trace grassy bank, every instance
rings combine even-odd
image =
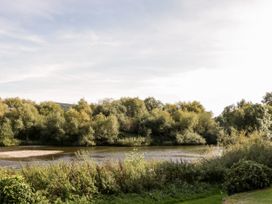
[[[263,204],[268,204],[272,203],[272,188],[268,188],[268,189],[242,193],[238,194],[225,198],[224,204]]]
[[[115,163],[110,162],[101,164],[98,164],[88,158],[83,154],[78,154],[78,160],[70,163],[61,163],[44,166],[31,166],[18,170],[6,170],[2,169],[0,172],[0,199],[1,203],[183,203],[220,203],[224,194],[232,194],[266,187],[271,185],[272,181],[271,172],[272,146],[270,142],[264,141],[251,141],[245,144],[233,146],[224,152],[223,156],[200,161],[196,163],[168,162],[147,162],[139,152],[131,152],[123,162]]]

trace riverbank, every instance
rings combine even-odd
[[[83,155],[76,160],[69,162],[58,162],[48,165],[27,165],[20,169],[0,168],[0,203],[4,203],[3,199],[9,200],[13,203],[87,203],[179,203],[185,201],[188,203],[216,203],[220,202],[224,195],[238,193],[268,187],[272,185],[272,176],[271,178],[272,167],[271,163],[272,157],[272,143],[265,141],[254,141],[241,145],[232,146],[224,152],[222,156],[214,157],[196,162],[154,161],[148,161],[144,159],[144,155],[137,151],[133,151],[127,154],[123,162],[114,162],[113,160],[103,163],[99,163]],[[254,176],[254,183],[250,182]]]

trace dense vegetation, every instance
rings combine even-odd
[[[272,102],[272,94],[267,92],[262,104],[254,104],[243,100],[237,104],[225,108],[221,115],[214,119],[198,102],[169,104],[164,104],[150,97],[143,101],[137,98],[125,98],[113,101],[106,100],[99,104],[89,104],[81,99],[77,105],[63,107],[57,103],[45,102],[38,104],[17,98],[1,100],[0,105],[0,116],[1,120],[0,139],[1,145],[11,145],[23,143],[29,144],[33,143],[67,145],[136,145],[159,144],[213,144],[217,142],[225,146],[223,155],[201,160],[193,163],[173,162],[152,162],[144,160],[143,156],[137,152],[130,153],[124,161],[98,164],[91,160],[83,153],[77,153],[78,161],[60,163],[43,166],[28,166],[18,170],[0,169],[0,203],[134,203],[174,203],[185,201],[189,203],[220,203],[224,194],[230,194],[268,187],[272,185],[272,144],[271,140]]]
[[[81,100],[75,105],[63,107],[57,103],[49,102],[44,102],[37,104],[31,101],[23,100],[16,98],[10,98],[0,101],[0,124],[1,128],[0,137],[0,144],[5,146],[23,143],[33,143],[63,145],[138,145],[161,144],[194,144],[215,143],[218,136],[218,127],[212,116],[212,114],[204,110],[203,106],[197,102],[187,103],[168,104],[164,105],[153,98],[148,98],[143,101],[137,98],[123,98],[119,100],[105,100],[99,104],[88,104],[85,100]]]
[[[271,175],[272,167],[271,161],[272,157],[272,143],[265,139],[261,138],[248,139],[244,144],[233,145],[227,148],[223,155],[194,163],[172,162],[149,162],[145,160],[142,155],[137,152],[130,153],[123,162],[98,164],[81,154],[77,155],[79,160],[69,163],[63,163],[53,164],[46,166],[29,166],[19,170],[6,170],[2,169],[0,172],[0,199],[1,203],[132,203],[140,203],[175,203],[198,198],[202,201],[206,200],[199,198],[208,197],[206,203],[220,203],[212,200],[221,200],[224,192],[232,194],[234,193],[263,188],[272,185],[272,179]]]
[[[263,100],[263,104],[254,104],[243,100],[236,105],[232,105],[225,108],[222,114],[216,118],[213,117],[211,112],[207,112],[199,102],[180,102],[173,104],[165,104],[151,97],[144,100],[137,98],[122,98],[118,100],[105,100],[97,104],[88,104],[85,100],[81,99],[77,104],[69,106],[51,102],[43,102],[38,104],[32,101],[16,98],[0,99],[0,145],[7,146],[21,144],[43,144],[66,145],[81,145],[85,146],[100,145],[121,145],[134,146],[156,144],[175,144],[179,145],[188,144],[216,144],[218,141],[224,144],[233,144],[242,131],[246,137],[253,132],[258,132],[270,137],[272,128],[272,100],[271,93],[267,93]]]

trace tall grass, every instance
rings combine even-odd
[[[234,164],[241,160],[250,160],[272,167],[272,143],[262,140],[252,140],[242,144],[238,144],[228,148],[221,156],[215,157],[195,163],[173,162],[151,162],[144,159],[143,155],[136,151],[129,153],[126,157],[124,161],[116,162],[97,163],[83,156],[81,160],[70,162],[62,162],[45,166],[27,166],[18,171],[11,170],[7,171],[0,171],[0,180],[4,177],[16,175],[22,176],[24,181],[33,191],[34,195],[38,195],[39,197],[46,198],[49,203],[56,202],[60,203],[62,202],[89,203],[101,198],[133,193],[142,194],[149,192],[158,191],[165,192],[169,189],[182,189],[188,186],[188,194],[196,193],[191,189],[195,189],[199,193],[204,192],[213,186],[220,186],[225,180],[226,171]],[[85,154],[81,152],[79,155]]]

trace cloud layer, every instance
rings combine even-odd
[[[215,0],[201,0],[197,1],[183,0],[141,0],[137,1],[127,0],[94,0],[90,1],[76,0],[26,0],[23,5],[19,0],[10,1],[2,0],[0,10],[0,91],[1,97],[19,96],[37,100],[51,100],[67,102],[74,102],[83,97],[93,102],[106,97],[137,96],[141,97],[154,96],[166,102],[172,102],[182,100],[199,100],[209,109],[218,114],[224,106],[243,98],[255,101],[259,101],[266,91],[271,91],[272,83],[268,76],[271,76],[271,62],[270,57],[272,42],[271,37],[272,31],[270,27],[272,17],[271,13],[272,3],[267,0],[258,1],[226,0],[219,2]]]

